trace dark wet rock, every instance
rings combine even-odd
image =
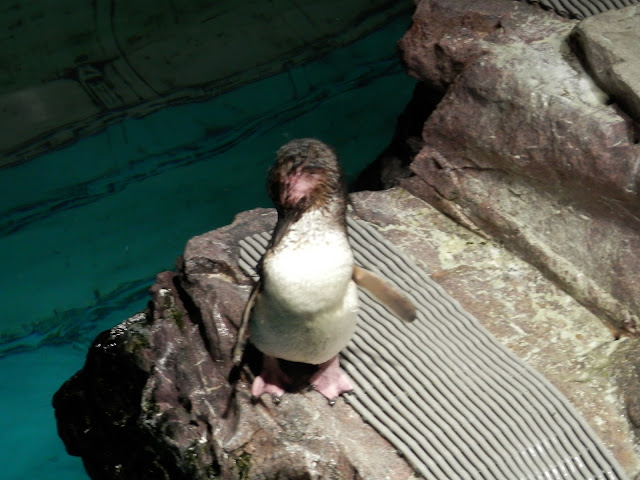
[[[305,391],[286,395],[278,406],[267,397],[255,405],[250,398],[248,372],[242,372],[235,391],[229,380],[231,369],[230,357],[240,317],[252,283],[237,266],[238,241],[250,234],[270,230],[275,223],[275,211],[256,210],[239,216],[232,225],[189,240],[177,272],[163,272],[157,276],[148,309],[98,336],[88,353],[85,367],[61,387],[54,399],[59,432],[70,454],[80,456],[93,479],[308,479],[312,478],[345,479],[410,479],[412,471],[393,449],[342,400],[332,407],[319,393]],[[255,368],[260,358],[253,349],[248,356],[248,364]]]
[[[445,92],[442,100],[424,122],[421,134],[423,145],[410,166],[414,176],[399,183],[472,230],[501,242],[530,262],[616,330],[618,335],[640,333],[640,283],[636,272],[640,270],[640,149],[637,124],[597,86],[572,49],[571,35],[579,21],[565,19],[522,2],[487,0],[424,0],[419,3],[411,27],[399,45],[409,72],[430,88]]]

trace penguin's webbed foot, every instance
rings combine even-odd
[[[290,379],[287,374],[283,372],[276,358],[264,354],[263,359],[262,372],[256,376],[252,384],[251,390],[251,394],[254,399],[259,399],[262,394],[266,393],[271,395],[276,404],[280,402],[280,397],[284,394],[286,385],[290,383]]]
[[[329,405],[334,405],[338,397],[344,393],[351,392],[353,388],[350,380],[346,373],[340,368],[338,355],[328,361],[318,366],[318,371],[311,377],[310,382],[312,388],[326,397],[329,401]]]

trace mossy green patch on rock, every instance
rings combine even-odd
[[[184,324],[185,326],[184,320],[183,313],[175,307],[171,309],[169,313],[171,318],[176,324],[181,331],[185,330],[184,329]]]
[[[251,460],[252,456],[248,452],[244,452],[238,456],[235,461],[236,462],[236,466],[238,470],[239,480],[249,480],[249,474],[251,466]]]

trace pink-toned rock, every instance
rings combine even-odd
[[[528,260],[621,333],[640,333],[640,282],[636,273],[640,270],[640,151],[633,122],[592,80],[570,48],[570,35],[576,23],[522,3],[491,0],[423,0],[419,4],[411,27],[399,45],[410,73],[426,84],[445,90],[443,99],[426,121],[422,133],[423,146],[410,166],[415,175],[401,184],[469,227],[498,240]]]

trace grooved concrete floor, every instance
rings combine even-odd
[[[503,347],[487,331],[435,282],[366,223],[349,219],[349,234],[357,263],[382,275],[408,294],[418,309],[418,317],[413,324],[404,324],[362,291],[360,324],[354,338],[342,355],[342,364],[357,385],[353,394],[345,399],[401,453],[424,478],[439,479],[515,479],[555,478],[559,479],[626,478],[622,469],[569,402],[543,378]],[[241,242],[241,265],[250,275],[268,243],[268,234],[257,234]]]

